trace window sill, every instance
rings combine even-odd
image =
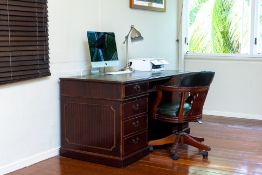
[[[185,60],[209,60],[207,61],[217,60],[226,61],[224,60],[233,61],[262,61],[262,55],[252,55],[236,54],[232,55],[234,54],[185,54]]]

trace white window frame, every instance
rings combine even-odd
[[[209,58],[223,58],[228,57],[226,58],[236,59],[261,60],[262,56],[262,53],[258,53],[258,48],[259,42],[262,42],[262,41],[259,40],[259,4],[259,0],[251,0],[251,23],[250,42],[250,53],[246,54],[229,54],[231,53],[226,54],[206,53],[192,53],[188,52],[189,48],[188,47],[188,28],[189,30],[188,22],[188,18],[184,19],[185,21],[186,19],[186,35],[187,35],[185,39],[186,42],[184,43],[187,51],[185,55],[185,57],[195,57],[204,58],[202,57]],[[187,10],[185,10],[187,14],[183,16],[187,17],[189,12],[189,2],[188,0],[184,0],[185,5],[187,8]]]
[[[255,33],[254,37],[257,41],[256,45],[254,44],[255,45],[254,52],[253,54],[258,56],[262,57],[262,53],[259,53],[258,46],[261,45],[262,47],[262,41],[260,37],[260,33],[258,33],[262,31],[261,28],[260,30],[261,25],[259,25],[260,20],[259,15],[262,15],[262,14],[259,14],[260,11],[262,11],[262,9],[260,9],[260,2],[262,1],[258,0],[253,0],[253,7],[255,12],[254,13],[254,21],[257,21],[252,25],[254,28],[254,33]],[[255,5],[258,4],[257,6]]]

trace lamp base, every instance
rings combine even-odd
[[[131,68],[132,62],[129,62],[125,67],[120,70],[121,71],[129,71],[133,72],[134,71],[132,67]]]

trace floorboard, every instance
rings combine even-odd
[[[211,146],[212,149],[209,153],[209,157],[207,160],[203,160],[197,149],[189,146],[181,145],[179,151],[180,159],[176,161],[171,160],[166,149],[158,149],[151,153],[147,156],[133,164],[125,168],[120,169],[102,165],[70,159],[58,156],[41,162],[26,168],[7,174],[10,175],[148,175],[230,175],[262,175],[262,121],[233,118],[228,118],[212,116],[204,116],[203,119],[204,123],[201,125],[194,123],[190,125],[191,129],[191,134],[197,136],[201,136],[205,138],[205,143]]]

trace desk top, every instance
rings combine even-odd
[[[103,82],[122,83],[129,83],[146,80],[150,80],[159,79],[172,76],[188,73],[190,72],[186,72],[175,70],[163,70],[165,71],[155,72],[134,71],[133,73],[125,74],[107,75],[109,74],[95,74],[82,76],[78,76],[65,78],[61,78],[61,80],[69,80],[86,81]]]

